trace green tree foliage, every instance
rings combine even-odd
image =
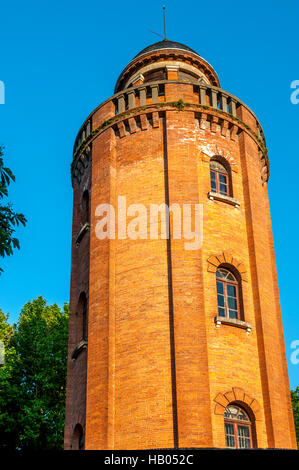
[[[296,387],[296,390],[292,391],[291,392],[292,403],[293,409],[294,418],[296,434],[298,450],[299,448],[299,387]]]
[[[20,213],[16,213],[13,209],[12,205],[8,201],[5,205],[0,204],[0,256],[3,257],[12,255],[15,248],[20,249],[19,240],[14,235],[15,230],[21,223],[24,227],[27,221],[24,215]],[[3,146],[0,145],[0,200],[8,196],[8,187],[11,181],[15,182],[15,177],[11,170],[4,166],[3,158]],[[3,271],[0,267],[0,272]]]
[[[61,310],[56,304],[48,306],[44,298],[40,297],[25,305],[20,314],[18,322],[12,327],[8,324],[8,317],[0,312],[0,340],[4,341],[5,347],[5,364],[0,367],[0,450],[27,450],[63,449],[66,374],[67,346],[69,307],[66,303]]]

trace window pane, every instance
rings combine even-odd
[[[230,297],[235,297],[236,299],[236,286],[231,285],[227,285],[227,295]]]
[[[238,312],[234,310],[230,310],[229,308],[229,318],[236,319],[238,318]]]
[[[237,406],[229,405],[226,409],[228,413],[228,417],[231,419],[237,419],[238,413],[239,412],[239,408]]]
[[[250,439],[249,427],[245,426],[238,426],[238,434],[239,448],[251,448]]]
[[[225,427],[226,445],[228,447],[235,448],[234,428],[234,427],[232,424],[226,423],[225,422]]]
[[[218,301],[218,305],[219,307],[223,307],[225,306],[224,301],[224,296],[219,294],[217,296]]]
[[[225,317],[225,309],[222,307],[218,307],[218,315],[221,316]]]
[[[226,271],[222,269],[218,269],[216,273],[216,275],[218,278],[222,278],[225,279],[227,274],[227,271]]]
[[[220,193],[226,195],[227,193],[227,189],[226,185],[225,185],[221,183],[220,184]]]
[[[232,419],[245,421],[249,421],[248,417],[244,411],[239,407],[235,405],[228,405],[225,410],[224,415],[227,418]]]
[[[235,280],[234,276],[230,273],[228,271],[227,278],[229,280],[235,281]]]
[[[239,437],[245,437],[249,438],[250,434],[249,433],[249,428],[250,427],[246,426],[239,425],[238,428],[238,433]]]
[[[233,424],[229,423],[225,423],[225,430],[226,434],[233,435],[234,435],[234,431]]]
[[[216,192],[216,176],[215,172],[211,171],[210,173],[211,177],[211,190]]]
[[[247,416],[244,411],[239,408],[238,419],[244,421],[249,421],[248,417]]]
[[[224,294],[224,290],[223,283],[221,282],[217,282],[217,293],[222,294]]]
[[[214,170],[224,172],[222,173],[227,173],[227,171],[225,167],[220,163],[217,161],[213,160],[211,161],[210,162],[210,168]]]
[[[239,448],[243,448],[246,449],[244,448],[248,449],[251,448],[250,441],[250,439],[242,438],[239,437]]]
[[[237,310],[237,302],[235,298],[229,297],[228,298],[228,308],[233,310]]]
[[[227,182],[227,177],[225,175],[219,174],[219,181],[220,183],[224,183],[226,186]]]

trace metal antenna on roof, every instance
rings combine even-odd
[[[148,30],[151,32],[163,38],[163,40],[167,40],[166,37],[166,25],[165,12],[165,8],[167,7],[163,6],[163,12],[164,28],[164,33],[163,35],[152,30]]]
[[[166,7],[164,5],[163,7],[163,11],[164,27],[164,40],[166,40],[166,26],[165,11]]]

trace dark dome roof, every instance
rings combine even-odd
[[[208,71],[208,75],[212,77],[210,82],[215,85],[220,87],[219,80],[216,73],[211,65],[204,59],[195,51],[189,47],[181,43],[165,39],[165,40],[157,42],[153,44],[148,46],[139,52],[129,63],[122,72],[119,77],[116,83],[114,93],[119,92],[122,88],[125,78],[128,79],[128,74],[132,73],[132,69],[130,73],[130,67],[138,66],[139,59],[142,55],[146,54],[160,50],[170,49],[180,51],[178,50],[189,52],[196,55],[200,60],[206,64]]]
[[[188,51],[194,53],[198,55],[196,52],[187,46],[183,44],[176,42],[167,40],[163,40],[153,44],[147,47],[138,53],[134,58],[134,59],[146,53],[156,51],[154,50],[167,49],[179,49]]]

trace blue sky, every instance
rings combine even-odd
[[[122,69],[141,49],[160,39],[148,30],[163,32],[162,3],[155,0],[133,4],[117,1],[105,3],[93,0],[31,1],[1,2],[0,54],[0,78],[5,84],[6,104],[0,106],[0,142],[6,146],[5,162],[16,174],[16,183],[10,188],[10,198],[16,209],[23,212],[28,219],[27,227],[18,231],[22,249],[0,263],[5,271],[0,278],[0,307],[14,321],[25,302],[42,294],[50,303],[61,304],[69,299],[70,261],[71,247],[72,189],[70,179],[70,167],[73,141],[80,126],[91,110],[113,93],[114,85]],[[291,342],[299,338],[299,319],[297,297],[297,282],[298,200],[297,179],[292,181],[297,167],[298,143],[299,105],[290,103],[291,81],[299,79],[298,26],[299,2],[292,0],[286,2],[274,0],[244,2],[215,0],[211,2],[185,1],[165,1],[167,12],[167,38],[189,45],[214,66],[220,78],[222,88],[231,92],[251,107],[261,121],[266,136],[271,166],[269,189],[285,337],[291,387],[299,386],[299,365],[290,364]]]

